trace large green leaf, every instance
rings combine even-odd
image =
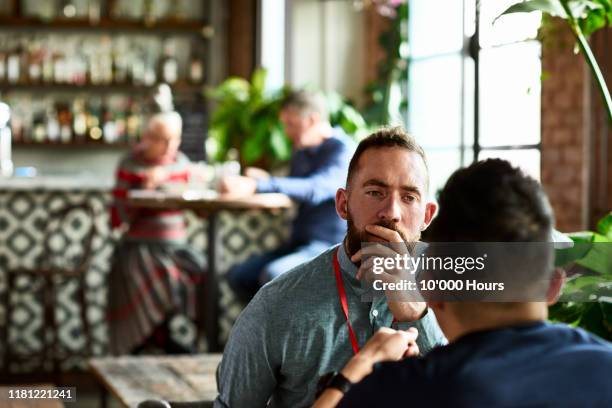
[[[270,148],[276,160],[281,161],[285,161],[289,159],[291,154],[291,146],[290,142],[286,136],[280,124],[276,125],[278,126],[274,126],[270,135]]]
[[[264,95],[267,76],[267,70],[259,68],[255,70],[252,75],[251,80],[251,85],[250,94],[251,100],[253,104],[254,109],[258,107],[262,100]]]
[[[584,257],[588,254],[592,247],[592,242],[575,242],[573,246],[568,248],[555,249],[555,266],[562,267],[570,264]]]
[[[576,263],[592,271],[602,274],[607,274],[612,273],[612,243],[607,238],[599,234],[595,234],[595,239],[589,252],[583,258],[576,261]]]
[[[261,142],[256,135],[253,135],[248,137],[243,141],[240,152],[245,163],[246,164],[251,164],[261,158],[264,152],[265,145]]]
[[[504,15],[515,13],[538,11],[554,16],[566,19],[568,17],[561,3],[562,0],[529,0],[524,2],[518,3],[511,6],[502,13],[496,19]],[[592,10],[603,9],[604,7],[596,1],[586,0],[571,0],[567,2],[574,17],[577,18],[585,18]]]
[[[518,3],[511,6],[502,13],[496,19],[504,15],[515,13],[531,12],[535,11],[539,11],[555,16],[566,18],[566,14],[562,6],[558,0],[529,0],[524,2]]]
[[[213,89],[209,89],[205,92],[207,96],[214,99],[223,101],[230,100],[245,101],[248,99],[250,86],[249,82],[242,78],[235,77],[231,77],[227,79],[217,87]]]
[[[611,241],[612,241],[612,212],[600,219],[597,225],[597,232],[602,235],[606,237]]]

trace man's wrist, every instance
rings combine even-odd
[[[342,374],[350,381],[353,383],[356,383],[360,381],[366,376],[371,373],[374,363],[373,359],[366,356],[361,355],[357,355],[352,358],[340,372]]]

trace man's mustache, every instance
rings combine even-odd
[[[400,230],[398,223],[392,221],[386,220],[380,220],[375,223],[375,225],[381,226],[385,228],[390,229],[398,233],[404,242],[408,242],[408,240],[406,236],[403,231]]]

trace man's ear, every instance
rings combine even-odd
[[[335,202],[337,214],[343,219],[346,220],[348,219],[348,193],[344,188],[339,188],[336,193],[336,197]]]
[[[550,280],[550,284],[547,293],[547,301],[548,305],[555,304],[562,292],[566,277],[565,272],[562,268],[555,268],[553,272]]]
[[[421,226],[421,231],[423,231],[428,227],[432,220],[437,210],[437,204],[433,202],[427,202],[424,216],[424,220]]]

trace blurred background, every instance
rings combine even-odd
[[[106,213],[118,158],[138,143],[158,85],[165,82],[172,90],[175,108],[183,118],[182,152],[205,167],[229,161],[283,173],[292,148],[277,118],[281,99],[289,90],[303,88],[325,92],[332,121],[357,140],[381,125],[403,125],[427,151],[433,192],[442,187],[451,172],[481,158],[502,157],[519,166],[542,183],[555,210],[557,229],[564,232],[598,229],[597,223],[612,209],[612,148],[609,112],[591,67],[564,12],[509,10],[514,0],[409,0],[0,0],[0,170],[0,268],[6,268],[35,259],[40,223],[57,206],[87,198],[99,209],[96,219],[95,255],[84,281],[86,306],[75,299],[79,283],[66,282],[59,291],[60,342],[65,347],[64,371],[84,368],[82,325],[76,317],[84,307],[92,329],[94,356],[108,352],[105,319],[106,280],[115,236],[109,229]],[[222,213],[219,236],[224,247],[220,271],[260,250],[273,248],[287,236],[288,217],[249,212],[236,216]],[[29,280],[22,280],[9,296],[15,307],[10,326],[3,312],[3,327],[12,326],[4,340],[19,345],[25,355],[41,348],[42,309]],[[612,68],[612,7],[608,0],[577,2],[577,25],[583,30],[603,78],[609,81]],[[240,309],[222,281],[220,326],[222,343]],[[206,249],[207,222],[189,214],[189,240],[195,248]],[[172,322],[178,341],[193,342],[196,330],[186,318]],[[15,370],[29,376],[35,370],[24,363]],[[610,332],[609,320],[599,317],[598,324]]]

